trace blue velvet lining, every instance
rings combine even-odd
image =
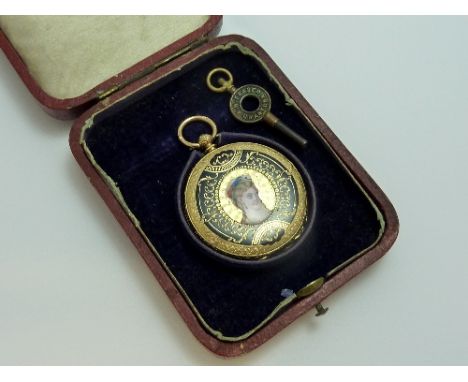
[[[164,80],[151,85],[98,114],[85,135],[85,141],[96,162],[118,186],[127,205],[140,222],[142,229],[207,324],[227,337],[239,337],[250,331],[263,321],[284,298],[281,293],[284,288],[295,291],[328,272],[377,241],[380,228],[375,209],[320,138],[301,117],[294,108],[285,104],[284,96],[269,78],[258,61],[233,47],[226,50],[220,50],[189,64]],[[177,127],[184,118],[197,114],[207,115],[214,119],[222,132],[257,134],[279,142],[298,157],[313,180],[316,194],[316,215],[311,237],[301,249],[302,254],[272,267],[250,270],[227,266],[204,255],[185,232],[177,207],[177,184],[192,153],[177,140]],[[259,84],[270,93],[272,100],[272,111],[286,123],[309,140],[309,145],[304,151],[262,123],[251,125],[242,124],[232,117],[228,107],[229,95],[213,93],[205,86],[205,76],[213,67],[226,67],[233,73],[235,86],[251,83]]]

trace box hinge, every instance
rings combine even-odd
[[[108,97],[121,89],[134,82],[144,77],[153,72],[157,69],[179,57],[199,46],[206,42],[208,40],[208,36],[204,36],[204,37],[192,43],[173,54],[135,74],[126,80],[121,83],[114,85],[108,89],[98,93],[97,99],[100,101]]]

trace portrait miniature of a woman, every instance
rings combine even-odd
[[[232,180],[226,191],[227,196],[231,199],[234,205],[242,211],[242,217],[241,224],[249,224],[254,225],[263,223],[271,214],[272,211],[267,208],[259,196],[259,192],[252,179],[249,175],[241,175]]]

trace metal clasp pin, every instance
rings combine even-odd
[[[316,317],[321,316],[325,314],[328,310],[330,308],[325,308],[320,304],[322,303],[318,303],[315,307],[317,312],[315,315]]]

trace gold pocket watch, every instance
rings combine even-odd
[[[201,151],[203,155],[190,171],[183,187],[183,200],[186,218],[198,237],[215,252],[240,260],[262,260],[267,259],[293,244],[302,234],[307,217],[307,193],[303,178],[295,165],[287,157],[277,150],[264,144],[252,142],[237,142],[216,146],[217,128],[213,120],[205,116],[193,116],[184,120],[179,126],[178,135],[180,142],[192,149]],[[194,122],[204,122],[211,128],[211,134],[201,134],[197,142],[190,142],[184,136],[185,129]]]

